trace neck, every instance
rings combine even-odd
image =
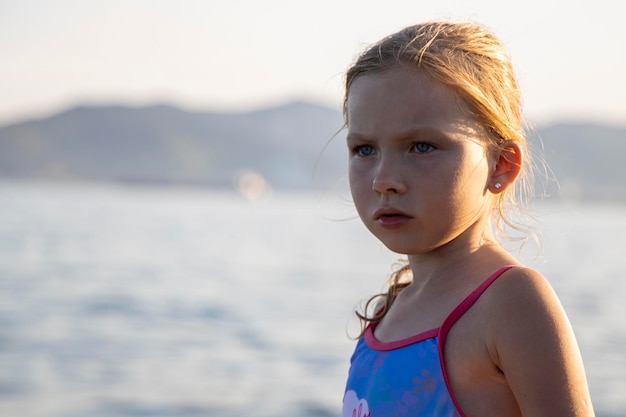
[[[435,249],[424,253],[407,255],[413,276],[411,286],[417,289],[432,285],[438,277],[447,276],[462,276],[471,271],[479,273],[493,268],[502,263],[515,262],[513,257],[509,255],[495,239],[488,228],[477,227],[469,229],[453,240]]]

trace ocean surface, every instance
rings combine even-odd
[[[0,416],[28,417],[206,416],[217,417],[320,417],[340,415],[343,386],[354,341],[347,337],[357,328],[351,312],[360,301],[381,289],[396,255],[387,252],[361,225],[352,207],[338,195],[276,194],[252,202],[238,193],[190,189],[70,185],[0,182]],[[545,273],[554,286],[571,319],[584,357],[597,416],[626,416],[626,205],[555,205],[535,207],[536,228],[543,233],[541,251],[529,247],[522,252],[523,261]]]

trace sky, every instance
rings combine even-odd
[[[564,121],[587,121],[626,125],[626,25],[614,0],[531,0],[515,2],[488,0],[386,1],[350,0],[55,0],[0,0],[0,126],[27,118],[44,117],[76,105],[120,104],[136,106],[163,103],[193,110],[222,111],[245,111],[295,100],[309,100],[340,109],[343,92],[343,76],[350,63],[367,45],[405,26],[427,20],[446,18],[474,20],[490,28],[502,39],[512,57],[524,97],[526,119],[536,124]]]

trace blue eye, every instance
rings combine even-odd
[[[374,149],[372,146],[366,145],[361,145],[357,147],[356,147],[354,152],[359,156],[365,157],[370,156],[374,153]]]
[[[428,143],[423,142],[419,142],[414,144],[413,143],[412,150],[413,150],[418,153],[427,153],[432,151],[436,148],[434,146]]]

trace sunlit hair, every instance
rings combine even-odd
[[[527,142],[522,120],[521,97],[511,60],[503,45],[495,35],[484,27],[474,22],[433,21],[408,27],[387,37],[365,50],[348,70],[346,75],[343,108],[345,122],[349,127],[348,112],[348,94],[355,79],[362,75],[379,73],[402,66],[413,68],[454,89],[467,104],[474,117],[481,122],[487,134],[483,137],[488,155],[506,147],[507,141],[513,141],[521,148],[524,162],[516,183],[497,195],[494,206],[492,220],[500,234],[507,237],[505,230],[507,226],[519,231],[525,229],[512,218],[512,212],[521,207],[530,193],[532,181]],[[385,315],[398,292],[411,281],[411,271],[407,263],[401,263],[391,275],[387,292],[371,298],[357,316],[361,319],[363,327],[368,323],[380,321]]]

